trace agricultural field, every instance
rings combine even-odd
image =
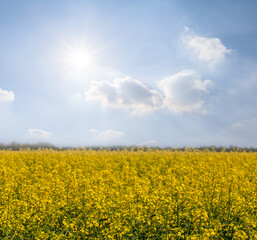
[[[144,149],[126,149],[113,151],[107,150],[88,150],[84,149],[70,150],[28,150],[15,151],[0,151],[0,239],[175,239],[257,239],[257,153],[235,152],[222,152],[190,150],[184,151]]]

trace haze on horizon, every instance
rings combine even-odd
[[[89,1],[51,0],[27,1],[10,0],[0,2],[0,143],[15,141],[23,143],[50,142],[56,145],[83,146],[112,145],[189,146],[205,146],[209,145],[224,146],[236,145],[242,147],[257,147],[257,24],[257,2],[253,0],[245,1],[235,0],[221,1],[157,0],[123,1],[119,0],[101,1]]]

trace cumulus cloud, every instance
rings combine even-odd
[[[50,132],[44,131],[46,130],[36,129],[28,129],[28,132],[29,136],[37,139],[46,139],[52,136],[52,133]]]
[[[209,93],[208,88],[213,83],[209,80],[201,80],[201,76],[196,72],[192,70],[185,70],[166,78],[159,82],[157,91],[149,88],[141,82],[131,78],[117,79],[113,82],[103,81],[98,82],[92,81],[90,88],[85,94],[87,99],[93,100],[97,100],[106,106],[109,106],[117,108],[130,109],[135,114],[142,114],[164,108],[168,108],[171,112],[189,112],[202,111],[205,101],[205,96]]]
[[[196,54],[199,60],[205,62],[211,67],[212,67],[224,59],[226,54],[229,54],[233,51],[230,49],[228,49],[224,46],[219,38],[211,38],[194,35],[186,35],[182,37],[183,41],[188,47],[192,49],[195,54]],[[185,32],[189,31],[188,26]]]
[[[13,92],[12,91],[2,90],[0,87],[0,104],[3,103],[11,102],[14,101],[15,96]]]
[[[123,108],[132,110],[132,112],[137,114],[149,112],[153,111],[161,107],[162,101],[162,96],[157,90],[153,90],[148,87],[141,82],[128,77],[120,79],[116,79],[112,82],[104,81],[92,81],[89,91],[85,92],[86,98],[90,100],[97,100],[101,101],[104,105],[113,107],[118,108]]]
[[[164,107],[167,107],[170,111],[177,112],[183,112],[181,111],[189,112],[198,111],[202,109],[204,104],[204,95],[208,94],[208,87],[213,83],[209,80],[202,81],[200,75],[196,72],[192,70],[184,70],[161,81],[159,84],[160,89],[164,92],[164,99],[163,103]]]
[[[103,141],[107,140],[109,141],[119,139],[125,135],[125,133],[121,131],[116,131],[111,129],[103,131],[100,131],[96,129],[90,129],[90,133],[92,134],[94,138],[96,138],[100,140],[105,140]]]

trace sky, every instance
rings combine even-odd
[[[242,0],[133,0],[129,1],[115,0],[102,1],[72,0],[41,0],[35,1],[1,0],[0,8],[0,143],[9,143],[13,141],[26,143],[49,142],[59,146],[134,145],[173,147],[189,146],[193,147],[214,145],[223,146],[257,147],[257,24],[257,0]]]

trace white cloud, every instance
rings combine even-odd
[[[14,101],[15,96],[13,92],[12,91],[2,90],[0,87],[0,104],[3,103],[11,102]]]
[[[159,147],[159,146],[158,142],[154,140],[150,140],[150,141],[143,142],[139,144],[139,146],[150,147]]]
[[[187,32],[191,29],[187,26],[185,26],[184,29],[185,32]]]
[[[229,145],[247,146],[248,144],[248,147],[253,146],[257,146],[257,140],[256,136],[257,132],[257,118],[252,118],[248,116],[250,118],[248,119],[244,119],[238,120],[231,124],[225,128],[224,128],[222,133],[223,135],[228,137],[229,141]]]
[[[189,112],[198,111],[202,109],[204,104],[204,95],[209,93],[208,92],[207,88],[213,83],[209,80],[202,81],[200,75],[196,72],[192,70],[184,70],[161,81],[159,84],[160,89],[164,92],[164,107],[167,107],[170,111],[177,112],[183,112],[181,111]]]
[[[142,114],[164,108],[168,108],[171,112],[191,112],[200,111],[202,112],[205,101],[205,97],[208,93],[208,87],[213,83],[209,80],[202,81],[200,75],[196,72],[192,70],[184,70],[159,82],[159,90],[154,90],[150,89],[145,85],[139,81],[135,80],[131,78],[117,79],[113,82],[103,81],[98,82],[92,81],[89,91],[85,92],[86,98],[90,100],[97,100],[106,106],[129,109],[135,114]]]
[[[36,129],[28,129],[29,136],[37,139],[47,139],[47,138],[52,136],[52,133],[50,132],[44,131],[46,130]]]
[[[232,124],[229,128],[230,129],[234,131],[238,131],[243,132],[249,135],[249,133],[254,133],[255,137],[256,136],[253,130],[254,129],[256,129],[257,123],[257,118],[252,118],[254,119],[250,119],[238,121]]]
[[[101,101],[104,105],[119,108],[131,109],[133,113],[140,114],[153,111],[161,107],[162,103],[162,98],[161,94],[157,91],[151,89],[138,80],[135,80],[129,77],[120,79],[116,79],[112,82],[104,81],[92,81],[89,91],[85,92],[86,98],[92,100],[97,100]]]
[[[182,39],[185,44],[194,51],[200,61],[206,62],[210,67],[212,67],[224,59],[226,54],[229,54],[233,51],[230,49],[228,49],[224,46],[219,38],[211,38],[194,35],[185,35]],[[189,32],[189,28],[186,28],[185,32]]]
[[[110,140],[114,140],[119,139],[125,135],[125,133],[121,131],[116,131],[111,129],[104,131],[100,131],[96,129],[90,129],[90,133],[94,136],[93,137],[98,139],[99,140],[104,140],[102,141]]]

